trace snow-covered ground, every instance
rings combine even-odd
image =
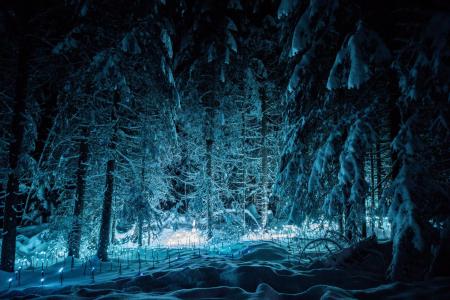
[[[312,264],[299,263],[297,254],[290,248],[271,241],[247,241],[223,247],[205,247],[165,248],[145,249],[116,253],[110,262],[102,263],[93,259],[87,262],[77,260],[71,270],[71,259],[44,268],[43,283],[41,269],[29,269],[21,271],[20,286],[15,274],[0,273],[1,292],[0,298],[9,299],[13,298],[70,299],[218,299],[356,299],[450,299],[450,278],[439,278],[424,282],[410,283],[388,283],[383,279],[388,262],[389,245],[378,244],[373,241],[356,248],[345,249],[323,261],[316,261]],[[8,290],[9,278],[12,278],[11,286]],[[61,273],[64,279],[61,284]]]

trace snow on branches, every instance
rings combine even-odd
[[[338,88],[358,88],[364,83],[370,79],[373,74],[375,69],[391,61],[391,54],[377,33],[367,29],[363,23],[359,21],[356,31],[347,38],[337,55],[333,66],[328,77],[327,88],[330,90]]]

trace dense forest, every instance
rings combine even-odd
[[[435,292],[449,287],[450,268],[450,91],[450,6],[447,1],[387,0],[222,0],[64,0],[7,0],[0,3],[0,225],[2,229],[0,275],[2,289],[8,289],[1,297],[48,295],[43,291],[48,265],[58,266],[62,286],[65,260],[72,270],[89,266],[93,283],[95,270],[108,262],[122,275],[122,268],[123,250],[138,262],[139,274],[156,282],[156,273],[141,272],[141,265],[152,251],[148,264],[161,263],[157,249],[165,255],[169,268],[175,256],[180,260],[182,251],[198,252],[199,264],[211,265],[200,256],[227,250],[227,259],[244,259],[255,246],[283,252],[284,272],[295,272],[329,261],[329,257],[372,255],[368,266],[377,266],[383,260],[378,284],[348,286],[325,280],[318,283],[343,288],[342,294],[329,294],[332,299],[371,296],[346,292],[394,282],[419,282],[435,286],[437,278],[447,278]],[[302,274],[292,273],[285,289],[265,279],[256,287],[225,282],[196,287],[211,288],[210,294],[173,294],[175,298],[220,298],[303,299],[320,298],[319,293],[303,294],[308,288],[294,288]],[[42,289],[11,288],[36,267]],[[167,291],[184,290],[166,278]],[[217,292],[217,286],[230,286],[230,290]],[[258,264],[270,259],[261,254]],[[67,289],[54,292],[67,296]],[[93,299],[101,294],[85,294]],[[244,290],[240,295],[232,287]]]

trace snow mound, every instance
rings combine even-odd
[[[326,261],[314,267],[298,265],[295,261],[295,254],[273,242],[255,243],[245,243],[232,247],[232,251],[223,256],[224,251],[209,251],[205,249],[168,249],[152,250],[152,257],[159,257],[158,262],[151,260],[141,260],[141,272],[137,272],[139,267],[138,260],[126,261],[118,261],[114,259],[110,262],[103,263],[103,271],[96,275],[94,282],[89,274],[83,275],[83,266],[78,260],[73,271],[65,270],[65,282],[60,285],[58,271],[62,264],[51,266],[46,272],[46,284],[41,287],[39,282],[40,272],[27,272],[22,274],[22,285],[12,287],[0,293],[2,299],[20,298],[57,299],[344,299],[391,299],[400,297],[409,298],[426,298],[432,295],[434,299],[444,299],[450,296],[448,289],[450,278],[439,278],[428,281],[408,284],[404,283],[387,283],[380,274],[383,270],[366,270],[352,267],[351,258],[360,257],[369,252],[369,248],[379,248],[374,240],[336,255],[332,261]],[[11,274],[1,272],[0,279],[4,283]],[[118,273],[119,262],[122,267]]]

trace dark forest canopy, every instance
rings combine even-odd
[[[17,229],[42,224],[50,227],[48,241],[64,243],[70,256],[80,257],[80,252],[91,251],[106,262],[110,245],[122,242],[115,235],[133,231],[130,240],[141,246],[165,229],[195,222],[210,240],[218,235],[241,236],[254,229],[265,230],[288,224],[301,227],[317,222],[336,231],[351,244],[374,235],[392,240],[392,259],[387,276],[392,280],[417,279],[448,274],[450,215],[449,183],[450,175],[449,89],[450,67],[450,15],[448,1],[269,0],[241,1],[162,0],[120,1],[60,0],[36,1],[17,0],[0,2],[0,198],[3,226],[1,270],[14,271]]]

